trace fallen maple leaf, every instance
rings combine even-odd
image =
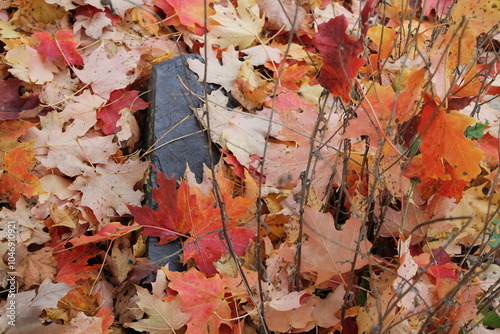
[[[88,265],[88,260],[97,256],[101,253],[95,244],[89,243],[69,249],[61,249],[54,253],[54,258],[57,263],[57,273],[54,278],[58,282],[62,282],[68,284],[77,284],[78,280],[90,278],[95,279],[99,270],[103,266],[99,264]],[[99,241],[96,237],[94,240]]]
[[[205,67],[207,71],[206,78],[207,82],[221,85],[228,93],[232,90],[234,82],[238,77],[241,65],[244,63],[238,59],[238,51],[235,50],[233,46],[228,47],[227,50],[222,52],[222,65],[217,58],[217,52],[213,50],[211,44],[206,44],[208,45],[200,50],[201,54],[205,54],[204,50],[207,48],[207,58],[204,63],[197,59],[193,59],[189,58],[187,59],[190,69],[198,75],[198,81],[200,82],[204,80],[205,76]]]
[[[48,61],[33,48],[23,43],[8,51],[5,57],[8,64],[13,67],[8,71],[18,78],[26,82],[32,82],[38,84],[43,84],[54,79],[54,73],[60,72],[56,65],[49,61]]]
[[[225,296],[223,280],[217,275],[213,277],[208,278],[195,268],[192,268],[186,272],[173,272],[163,268],[170,282],[169,287],[178,293],[181,303],[181,310],[191,314],[187,323],[187,329],[186,334],[208,334],[217,332],[222,324],[230,325],[231,311]]]
[[[370,144],[376,147],[381,145],[387,134],[394,125],[393,107],[395,102],[395,93],[391,86],[381,86],[375,83],[369,89],[360,105],[355,110],[357,116],[354,120],[349,120],[349,124],[342,138],[356,138],[365,135],[370,137]]]
[[[36,49],[40,53],[44,54],[48,60],[53,61],[59,57],[63,58],[67,65],[73,65],[78,66],[83,65],[83,59],[77,50],[79,42],[74,39],[73,31],[68,29],[61,29],[56,32],[54,36],[46,31],[33,34],[33,36],[39,39],[40,43]]]
[[[124,326],[140,331],[145,331],[151,334],[165,334],[174,333],[185,325],[192,315],[186,312],[181,311],[181,301],[179,297],[176,297],[169,301],[165,301],[155,294],[150,294],[146,289],[136,285],[137,293],[140,299],[136,302],[138,307],[149,316],[145,319],[141,319],[137,322],[130,323],[125,323]]]
[[[160,238],[158,245],[163,245],[175,239],[180,235],[183,235],[189,231],[188,227],[184,226],[179,218],[183,213],[179,212],[178,203],[180,207],[185,207],[189,210],[183,215],[189,214],[191,210],[190,208],[195,206],[195,196],[187,196],[187,198],[178,198],[175,177],[168,179],[165,174],[157,171],[157,178],[158,188],[153,188],[152,195],[158,206],[158,210],[154,212],[151,208],[128,205],[127,206],[137,223],[144,227],[144,234],[151,236],[155,236]],[[186,186],[185,182],[181,187]]]
[[[222,233],[223,225],[220,208],[213,204],[217,202],[211,190],[205,194],[197,186],[190,187],[183,185],[184,181],[179,189],[178,198],[183,200],[178,203],[185,206],[179,206],[180,220],[179,224],[189,231],[190,237],[185,241],[184,256],[184,262],[193,256],[199,269],[206,275],[213,275],[217,273],[214,262],[220,259],[228,250],[227,242],[232,242],[236,256],[243,256],[251,240],[255,238],[255,231],[237,226],[241,221],[251,216],[255,207],[255,198],[234,197],[230,195],[234,186],[229,182],[221,180],[224,176],[221,169],[216,176],[222,193],[225,206],[226,226],[229,240],[225,239]]]
[[[85,0],[85,3],[102,10],[109,8],[110,9],[112,8],[114,12],[118,15],[122,17],[124,17],[124,16],[128,9],[138,7],[140,7],[145,4],[143,0],[135,0],[134,2],[122,1],[113,2],[108,4],[109,3],[103,3],[99,0]],[[107,5],[107,8],[104,6]]]
[[[57,270],[57,266],[53,256],[53,249],[50,247],[45,247],[33,252],[29,252],[20,263],[17,269],[18,283],[28,289],[36,285],[40,285],[46,278],[52,279]]]
[[[0,212],[0,221],[5,227],[10,222],[16,222],[16,241],[28,245],[34,244],[43,245],[51,239],[48,233],[44,231],[45,227],[42,220],[36,218],[31,212],[32,204],[27,202],[22,196],[15,205],[16,210],[10,210],[4,206]],[[0,229],[0,256],[3,256],[9,247],[9,235],[12,235],[7,228]],[[0,268],[5,268],[6,264],[2,261],[0,263]]]
[[[486,232],[485,230],[491,222],[494,209],[500,207],[500,194],[494,193],[489,196],[485,196],[483,192],[484,184],[479,186],[470,188],[464,191],[462,199],[449,215],[447,215],[448,220],[429,225],[428,236],[433,237],[442,236],[444,233],[447,237],[453,230],[459,233],[453,236],[453,242],[465,245],[472,246],[480,242],[479,236]]]
[[[474,118],[466,116],[455,111],[447,113],[442,107],[438,107],[434,101],[430,101],[423,107],[420,124],[418,128],[422,139],[420,149],[422,156],[422,163],[425,167],[425,176],[431,178],[439,178],[443,180],[448,180],[452,178],[446,171],[444,160],[452,167],[454,177],[458,180],[470,181],[478,175],[481,171],[479,164],[483,156],[483,152],[474,146],[473,142],[464,135],[466,129],[477,122]]]
[[[84,312],[79,312],[70,322],[71,327],[67,329],[67,334],[93,333],[99,334],[104,332],[103,323],[103,319],[100,317],[91,317],[87,316]]]
[[[33,290],[18,293],[16,296],[16,323],[19,326],[9,326],[5,334],[23,334],[30,332],[44,334],[59,333],[59,330],[62,330],[61,325],[51,324],[44,326],[39,318],[44,308],[56,308],[60,299],[75,287],[62,283],[53,284],[48,278],[42,282],[37,291]]]
[[[91,208],[96,218],[100,221],[107,217],[114,215],[115,212],[122,215],[130,212],[125,204],[134,205],[139,205],[142,199],[143,192],[139,190],[133,190],[135,185],[143,179],[149,163],[137,160],[126,160],[126,162],[121,164],[110,162],[104,165],[96,165],[95,168],[85,172],[75,180],[69,188],[71,190],[78,190],[82,192],[82,197],[81,204]]]
[[[333,148],[339,145],[339,137],[334,135],[339,131],[339,116],[334,113],[322,118],[317,105],[301,97],[299,93],[282,87],[274,101],[268,100],[264,105],[269,108],[274,107],[274,115],[273,119],[286,126],[281,126],[278,134],[272,136],[276,139],[269,142],[265,161],[257,160],[253,162],[252,167],[260,172],[260,163],[264,165],[264,175],[266,179],[266,186],[275,187],[283,187],[285,182],[289,182],[295,193],[299,191],[301,174],[307,170],[308,162],[311,157],[314,167],[314,176],[310,181],[312,186],[320,198],[325,194],[332,174],[332,169],[337,158],[337,154]],[[270,119],[270,109],[265,108],[256,114]],[[315,131],[317,123],[322,130],[316,133],[315,142],[311,147],[311,138]]]
[[[89,84],[95,93],[105,99],[109,99],[112,91],[127,87],[130,84],[138,77],[137,64],[141,55],[135,51],[127,51],[121,48],[113,57],[109,58],[108,54],[103,46],[99,46],[90,56],[84,57],[84,67],[82,70],[74,68],[74,72],[82,82]]]
[[[6,121],[0,121],[0,162],[3,162],[3,155],[8,152],[18,147],[28,147],[32,144],[26,143],[21,143],[19,138],[23,135],[32,127],[36,125],[36,123],[32,123],[24,120],[10,120]]]
[[[266,136],[269,126],[269,121],[262,117],[257,117],[251,114],[240,111],[234,111],[228,108],[222,107],[227,104],[228,98],[219,90],[211,93],[209,97],[209,116],[212,141],[233,152],[232,153],[243,166],[248,167],[253,160],[251,156],[255,155],[259,157],[263,156],[266,140]],[[207,121],[204,116],[205,108],[196,108],[195,113],[201,124],[207,127]],[[272,124],[270,136],[277,136],[282,126]],[[279,122],[279,120],[276,116],[275,120]]]
[[[302,22],[306,17],[307,13],[303,7],[297,6],[295,2],[291,0],[286,0],[278,2],[262,0],[256,0],[260,8],[266,15],[267,22],[266,23],[266,27],[271,30],[284,31],[299,30]]]
[[[85,105],[80,105],[74,108],[69,106],[67,107],[73,111],[65,111],[58,113],[53,111],[40,119],[41,129],[33,128],[22,138],[25,140],[34,141],[37,148],[37,158],[46,168],[57,168],[63,173],[69,176],[74,176],[79,175],[84,171],[92,171],[91,165],[107,163],[110,156],[116,152],[118,148],[118,144],[113,142],[114,136],[85,136],[91,127],[96,123],[95,110],[88,110],[81,117],[75,118],[71,124],[63,126],[68,120],[73,119],[74,115],[83,109]]]
[[[0,192],[6,195],[9,200],[10,205],[14,208],[21,195],[30,198],[44,193],[39,181],[38,177],[31,173],[36,163],[34,151],[29,148],[19,147],[4,155],[4,163],[3,172],[0,176]]]
[[[82,33],[86,34],[88,36],[97,40],[102,37],[103,33],[105,33],[107,29],[112,29],[113,25],[120,21],[117,15],[111,15],[110,10],[103,11],[96,8],[92,6],[80,6],[77,11],[74,17],[75,21],[73,28],[75,34]]]
[[[111,240],[122,236],[132,231],[140,229],[140,226],[136,225],[132,226],[124,226],[118,222],[113,222],[106,225],[97,233],[91,236],[83,235],[66,241],[66,243],[71,243],[72,247],[76,247],[87,244],[91,243],[95,243],[106,240]]]
[[[168,25],[172,25],[182,29],[183,26],[192,32],[197,35],[203,35],[204,27],[204,22],[205,8],[206,10],[206,15],[209,16],[214,14],[214,9],[210,6],[213,0],[206,1],[202,0],[154,0],[153,2],[155,6],[161,8],[168,18],[164,21]]]
[[[358,57],[363,50],[363,42],[360,40],[354,40],[345,33],[348,24],[345,16],[341,15],[330,20],[326,23],[323,23],[318,26],[318,33],[313,37],[314,44],[318,49],[323,59],[323,64],[319,79],[324,87],[333,95],[341,97],[344,102],[349,102],[352,83],[358,72],[364,64],[365,60]]]
[[[214,5],[215,14],[210,16],[210,20],[217,23],[209,25],[209,32],[207,36],[209,40],[210,44],[217,44],[221,48],[225,48],[232,45],[237,46],[241,49],[247,48],[259,37],[265,21],[264,17],[260,17],[260,9],[255,0],[237,0],[237,7],[234,6],[232,2],[227,2],[225,7],[218,3]]]
[[[116,90],[111,93],[108,103],[97,112],[96,118],[102,120],[104,124],[103,129],[104,134],[108,135],[114,133],[115,130],[119,129],[116,124],[122,116],[120,113],[124,108],[134,112],[138,110],[145,109],[149,106],[150,102],[146,102],[141,98],[139,97],[140,91],[134,90]]]
[[[351,270],[354,257],[357,256],[355,268],[359,268],[368,263],[367,255],[372,243],[362,239],[358,249],[358,244],[359,234],[361,230],[361,221],[357,218],[351,217],[345,224],[342,230],[336,230],[334,219],[330,213],[322,213],[317,209],[306,207],[304,209],[304,232],[308,238],[303,242],[302,253],[301,273],[310,272],[317,273],[316,284],[322,283],[336,275],[341,275]],[[292,245],[275,251],[289,262],[294,262],[297,249],[296,243]]]
[[[5,80],[0,80],[0,89],[3,93],[0,97],[0,120],[5,119],[13,119],[21,116],[21,111],[32,109],[38,106],[40,102],[39,95],[37,94],[32,94],[27,97],[23,97],[19,95],[19,91],[22,81],[16,78],[12,78]],[[3,135],[9,132],[0,131]]]
[[[307,332],[314,328],[315,324],[313,316],[316,300],[313,296],[309,295],[304,296],[305,291],[293,293],[287,295],[286,303],[283,304],[284,308],[281,309],[275,305],[273,307],[273,299],[266,308],[265,316],[266,318],[266,323],[271,331],[276,331],[281,333],[294,332]]]
[[[36,32],[42,30],[49,30],[54,23],[57,22],[64,21],[68,14],[63,7],[47,3],[43,0],[34,0],[27,3],[18,3],[18,10],[13,13],[10,23],[19,27],[19,30],[26,32]]]

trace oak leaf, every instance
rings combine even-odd
[[[175,333],[186,324],[191,315],[190,313],[181,311],[181,301],[179,297],[176,297],[169,301],[165,301],[155,294],[150,294],[146,289],[136,285],[137,292],[139,299],[136,303],[138,307],[148,315],[148,318],[142,319],[137,322],[130,323],[124,323],[125,327],[133,328],[138,331],[145,331],[151,334],[164,334]]]

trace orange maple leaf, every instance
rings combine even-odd
[[[225,298],[224,282],[220,276],[216,276],[208,278],[202,273],[194,268],[186,272],[174,272],[163,269],[170,281],[169,288],[177,291],[182,303],[181,310],[192,314],[187,323],[187,329],[186,334],[198,334],[218,332],[219,327],[223,324],[230,324],[228,320],[223,319],[231,319],[231,310]]]
[[[425,167],[425,173],[427,177],[444,180],[449,180],[453,177],[446,170],[445,161],[453,168],[452,173],[457,180],[462,180],[469,181],[476,177],[481,171],[479,164],[483,156],[483,151],[475,147],[472,141],[465,137],[464,133],[467,128],[478,121],[473,118],[454,111],[447,113],[444,108],[437,105],[434,101],[430,101],[424,107],[422,111],[421,120],[418,129],[421,135],[422,140],[420,148],[422,156],[422,162]]]
[[[0,192],[8,195],[9,203],[13,208],[20,197],[24,195],[28,198],[45,193],[40,184],[38,177],[32,174],[31,172],[36,162],[34,153],[31,149],[23,147],[18,147],[4,156],[4,171],[0,178]]]

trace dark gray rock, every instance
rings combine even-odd
[[[154,147],[169,143],[153,152],[150,158],[152,163],[169,178],[173,175],[178,179],[183,176],[187,165],[195,173],[197,180],[201,181],[203,169],[203,164],[210,165],[206,134],[204,132],[196,133],[202,129],[190,107],[198,108],[204,105],[196,95],[204,97],[204,84],[197,81],[199,77],[188,69],[187,58],[202,59],[198,54],[190,54],[177,57],[154,66],[151,74],[149,88],[150,88],[149,99],[151,103],[146,123],[144,147],[147,149],[157,142],[164,134],[168,132]],[[174,242],[161,246],[155,246],[159,238],[149,238],[148,247],[148,254],[151,259],[162,265],[169,263],[169,269],[179,271],[184,268],[179,261],[181,246],[179,242]],[[146,205],[156,209],[156,205],[151,197],[151,185],[155,184],[156,176],[153,172],[146,190]],[[214,154],[214,163],[218,162],[220,155],[218,149],[214,146],[212,150]],[[214,85],[207,85],[208,93],[215,89]],[[188,115],[186,120],[175,126]]]
[[[198,96],[204,97],[204,84],[197,81],[199,77],[188,69],[187,58],[202,59],[198,54],[190,54],[177,57],[154,66],[151,74],[150,85],[151,104],[146,135],[146,146],[150,147],[161,137],[166,134],[155,146],[157,147],[163,144],[169,143],[153,152],[151,162],[169,178],[174,174],[178,178],[183,177],[187,163],[200,182],[203,170],[203,164],[209,165],[210,162],[208,152],[206,133],[195,133],[201,130],[200,126],[190,107],[198,108],[204,106]],[[217,148],[213,147],[213,151],[218,154],[214,157],[217,164],[219,156]],[[207,85],[208,94],[214,89],[213,85]],[[182,121],[187,116],[186,120]]]

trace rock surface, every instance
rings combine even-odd
[[[149,86],[150,91],[149,99],[151,103],[146,123],[144,148],[147,149],[153,145],[160,148],[154,151],[150,157],[153,164],[169,178],[175,175],[176,179],[183,177],[187,164],[200,183],[203,170],[203,164],[210,165],[206,136],[204,132],[199,132],[201,128],[191,108],[198,108],[204,105],[198,97],[204,95],[204,84],[197,81],[199,77],[188,69],[187,58],[202,59],[198,54],[189,54],[180,56],[156,65],[152,69]],[[182,270],[183,266],[179,263],[180,243],[174,242],[161,246],[156,246],[157,238],[149,238],[148,245],[148,254],[151,259],[162,265],[169,263],[170,270]],[[151,198],[151,184],[155,184],[156,175],[152,174],[150,183],[147,188],[147,204],[155,209],[156,205]],[[213,146],[214,162],[218,162],[220,156],[217,148]],[[212,85],[207,85],[208,93],[214,89]]]

